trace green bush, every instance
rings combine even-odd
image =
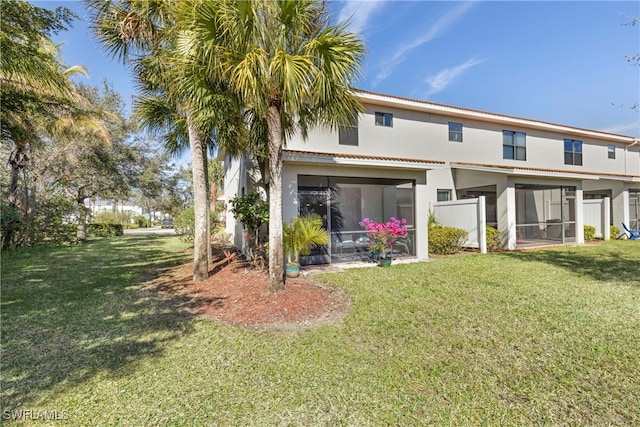
[[[135,217],[135,223],[136,223],[138,228],[146,228],[149,226],[149,222],[146,217],[145,217],[141,215]]]
[[[4,203],[1,205],[0,216],[0,231],[2,242],[2,248],[10,247],[13,246],[15,240],[23,225],[23,218],[22,213],[17,207],[10,207]]]
[[[180,239],[186,242],[193,242],[195,235],[195,213],[192,207],[181,212],[174,220],[174,230],[180,237]],[[210,216],[211,232],[214,233],[218,225],[219,221],[217,218],[215,213],[211,211]]]
[[[591,241],[595,240],[595,234],[596,230],[594,226],[586,225],[584,225],[584,240],[587,241]]]
[[[610,228],[610,238],[613,239],[617,239],[620,234],[620,229],[617,227],[613,225],[611,225]]]
[[[487,250],[492,252],[501,247],[502,245],[501,235],[499,231],[495,228],[491,226],[486,226],[486,242]]]
[[[87,235],[94,237],[106,237],[119,236],[123,235],[123,228],[122,224],[91,223],[92,224],[87,224]]]
[[[434,226],[428,229],[428,236],[429,252],[437,254],[454,254],[459,252],[462,248],[463,244],[467,241],[468,235],[468,231],[459,228]]]
[[[100,212],[93,215],[93,223],[110,224],[120,224],[124,225],[130,223],[130,217],[128,213],[112,212],[104,211],[106,212]]]

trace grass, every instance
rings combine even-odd
[[[345,290],[352,298],[351,310],[343,323],[295,333],[249,330],[187,315],[181,308],[185,301],[168,301],[140,292],[136,281],[142,270],[178,263],[185,258],[174,237],[102,239],[80,247],[24,251],[2,256],[2,410],[64,411],[69,425],[565,425],[638,425],[640,421],[640,246],[637,242],[617,241],[592,246],[540,251],[446,257],[433,262],[324,274],[317,279]]]

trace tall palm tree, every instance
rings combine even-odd
[[[252,110],[266,122],[268,134],[269,194],[269,289],[274,292],[284,289],[282,230],[282,148],[288,137],[299,130],[305,138],[311,126],[324,125],[333,128],[347,125],[361,107],[351,90],[351,84],[358,74],[359,65],[364,53],[364,45],[356,34],[347,32],[344,25],[331,26],[325,2],[312,0],[257,0],[250,2],[239,0],[221,0],[214,2],[205,2],[195,10],[190,33],[182,41],[180,47],[182,54],[194,58],[216,78],[225,78],[242,99],[246,108]]]
[[[194,191],[195,231],[193,281],[198,282],[208,279],[208,264],[210,257],[210,235],[207,169],[207,148],[224,140],[231,145],[241,137],[241,128],[236,125],[226,126],[227,122],[221,120],[221,112],[229,112],[231,117],[239,116],[239,108],[224,92],[218,82],[205,79],[205,75],[196,68],[186,68],[180,56],[174,54],[173,44],[182,20],[190,18],[191,2],[156,2],[133,0],[110,1],[90,0],[88,4],[93,13],[93,23],[96,33],[106,48],[113,56],[134,61],[136,74],[143,94],[136,102],[137,115],[143,125],[152,130],[163,133],[167,149],[175,151],[189,146],[191,155]]]

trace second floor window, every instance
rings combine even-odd
[[[506,129],[503,133],[503,159],[521,160],[524,161],[526,160],[526,134],[522,132],[506,131]]]
[[[358,120],[357,116],[351,120],[349,126],[339,128],[339,145],[345,145],[358,146]]]
[[[582,141],[569,139],[564,139],[564,163],[567,165],[582,165]]]
[[[450,122],[448,123],[449,129],[449,141],[459,142],[463,142],[462,135],[462,124],[460,123]]]
[[[611,159],[615,159],[616,157],[615,149],[615,145],[611,144],[609,145],[608,146],[608,158]]]
[[[377,112],[375,112],[375,125],[379,126],[392,127],[393,125],[393,114],[389,113]]]

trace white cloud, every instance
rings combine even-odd
[[[349,0],[351,1],[346,1],[344,6],[340,11],[338,17],[339,22],[349,21],[348,27],[351,32],[362,33],[366,28],[374,13],[382,7],[383,7],[386,2],[385,0],[369,0],[365,1]]]
[[[389,76],[397,66],[403,62],[411,51],[436,38],[446,31],[454,22],[462,17],[474,4],[472,1],[466,3],[462,3],[451,9],[437,20],[434,25],[413,39],[400,45],[391,59],[385,62],[380,65],[380,70],[371,84],[375,86]]]
[[[453,68],[447,68],[442,70],[436,74],[428,77],[426,81],[430,86],[428,91],[426,92],[425,97],[427,97],[443,90],[457,77],[469,68],[481,63],[483,61],[472,58],[464,63]]]

